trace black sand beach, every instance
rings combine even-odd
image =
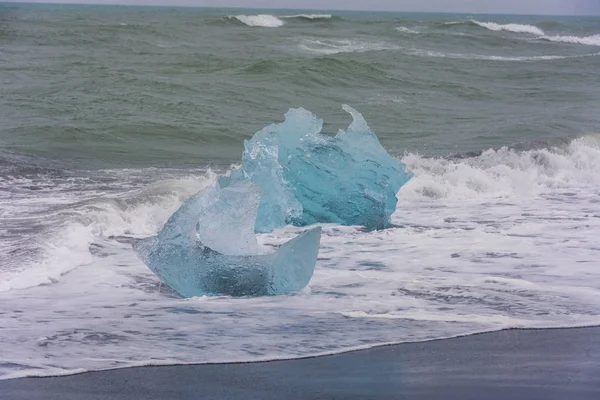
[[[255,363],[129,368],[53,378],[31,378],[0,381],[1,400],[16,400],[145,399],[441,399],[561,399],[600,400],[600,327],[574,329],[510,330],[421,343],[410,343],[336,355],[298,360]]]

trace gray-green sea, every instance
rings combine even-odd
[[[303,357],[396,342],[424,340],[513,327],[589,326],[600,323],[600,17],[482,15],[12,4],[0,2],[0,379],[150,364],[239,361]],[[244,140],[271,123],[281,121],[288,108],[303,107],[323,119],[325,132],[334,134],[352,121],[342,104],[358,109],[389,153],[400,159],[414,176],[400,189],[392,228],[374,232],[326,223],[314,276],[306,290],[292,295],[251,298],[209,297],[182,299],[164,285],[137,259],[130,240],[155,234],[187,197],[207,186],[240,159]],[[261,244],[275,246],[303,230],[289,227],[259,236]]]

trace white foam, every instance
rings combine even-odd
[[[237,15],[233,17],[247,26],[256,27],[266,27],[271,28],[280,27],[284,25],[285,22],[273,15],[265,14],[258,15]]]
[[[323,39],[305,39],[300,43],[299,47],[303,50],[319,54],[330,55],[340,53],[347,53],[389,50],[399,49],[398,45],[382,42],[370,42],[358,40],[342,39],[333,39],[329,40]]]
[[[481,27],[494,31],[508,31],[518,33],[527,33],[537,35],[545,35],[544,31],[537,27],[532,25],[516,24],[500,24],[493,22],[480,22],[472,19],[472,22]]]
[[[371,313],[360,311],[341,312],[342,315],[352,318],[381,319],[402,320],[427,321],[454,322],[471,322],[473,321],[484,322],[492,326],[496,326],[500,329],[521,328],[527,326],[527,321],[522,321],[499,314],[482,317],[481,315],[473,314],[450,315],[444,312],[434,313],[422,313],[417,310],[407,312],[404,310],[399,313],[395,312]]]
[[[89,228],[72,223],[64,227],[56,237],[48,238],[48,242],[44,244],[45,251],[42,259],[22,269],[17,270],[1,271],[0,292],[19,289],[23,289],[58,282],[62,275],[80,266],[91,264],[93,259],[88,247],[93,240],[93,235]]]
[[[36,372],[34,369],[27,369],[19,371],[10,372],[0,375],[0,380],[16,379],[28,377],[32,378],[36,378],[69,376],[88,372],[89,371],[81,368],[71,369],[66,369],[56,368],[48,366],[42,366],[40,370]]]
[[[384,104],[388,103],[405,104],[407,103],[407,100],[401,96],[397,95],[385,94],[377,94],[376,96],[370,97],[366,99],[368,104]]]
[[[406,155],[402,160],[415,175],[402,189],[403,194],[415,198],[451,198],[455,200],[463,200],[474,196],[480,199],[482,196],[521,197],[527,198],[547,190],[577,188],[583,186],[600,186],[600,148],[592,143],[598,139],[598,135],[589,135],[572,141],[565,149],[544,149],[519,152],[505,147],[497,150],[487,150],[477,157],[455,160],[439,158],[424,158],[414,154]]]
[[[411,34],[418,34],[421,32],[405,27],[402,26],[394,28],[399,32]]]
[[[168,219],[188,197],[211,184],[216,180],[216,175],[210,170],[206,175],[158,181],[142,189],[126,193],[120,196],[101,199],[83,206],[77,209],[77,218],[83,224],[90,227],[95,236],[99,237],[130,236],[146,236],[154,234],[161,228]]]
[[[549,41],[554,42],[558,42],[576,44],[596,46],[600,46],[600,33],[595,35],[587,36],[588,37],[566,36],[544,36],[540,37],[540,39]]]
[[[545,40],[553,42],[557,42],[596,46],[600,46],[600,34],[581,37],[569,35],[561,35],[549,36],[541,29],[533,25],[511,24],[500,24],[493,22],[483,22],[472,20],[472,22],[481,27],[494,31],[508,31],[518,33],[527,33],[539,36],[539,39]]]
[[[422,56],[440,58],[445,58],[469,60],[500,61],[524,62],[531,61],[549,61],[554,60],[569,59],[600,56],[600,53],[592,53],[580,55],[568,56],[550,55],[528,56],[502,56],[486,55],[457,53],[449,53],[419,49],[409,49],[410,53]]]
[[[297,15],[293,15],[281,16],[281,18],[289,18],[287,19],[299,18],[315,20],[320,19],[331,19],[333,15],[329,14],[295,14]]]
[[[110,234],[129,232],[129,236],[151,234],[192,187],[158,183],[144,191],[127,191],[112,205],[99,207],[98,201],[74,205],[73,222],[92,230],[98,248],[89,267],[73,269],[56,283],[18,291],[0,292],[4,340],[0,341],[0,378],[67,371],[108,369],[136,365],[251,361],[298,358],[372,347],[380,344],[427,340],[512,327],[570,327],[600,324],[600,272],[597,267],[600,224],[600,135],[588,135],[559,148],[521,151],[506,148],[485,151],[480,156],[457,159],[429,158],[407,153],[402,159],[415,176],[398,192],[398,205],[389,230],[366,232],[358,228],[324,223],[319,259],[308,289],[294,295],[253,298],[205,297],[180,300],[138,260],[127,241],[112,239]],[[290,226],[258,238],[261,245],[275,246],[289,240],[301,229]],[[173,190],[173,200],[161,200],[167,190]],[[52,353],[52,365],[47,365],[47,354]],[[94,215],[114,215],[109,218]]]
[[[148,236],[156,233],[186,198],[212,183],[216,179],[216,175],[210,171],[206,175],[172,180],[159,181],[143,189],[117,197],[100,199],[83,204],[68,211],[69,222],[49,230],[39,241],[38,246],[43,249],[41,259],[17,269],[0,269],[0,292],[19,289],[24,289],[58,282],[62,276],[78,267],[91,264],[93,259],[90,249],[91,245],[101,239],[122,236]]]

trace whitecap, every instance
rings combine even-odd
[[[47,231],[36,245],[41,248],[42,254],[38,260],[24,265],[19,268],[0,269],[0,293],[56,283],[60,281],[62,276],[80,267],[91,264],[94,259],[91,249],[100,249],[103,245],[103,241],[111,238],[125,236],[146,236],[156,232],[187,197],[214,182],[216,175],[209,171],[206,175],[198,177],[159,181],[146,188],[121,197],[99,199],[92,202],[84,202],[67,210],[63,215],[69,220]]]
[[[306,39],[298,46],[303,50],[315,53],[329,55],[340,53],[347,53],[389,50],[394,50],[400,48],[396,45],[383,42],[368,42],[356,40],[328,40]]]
[[[421,33],[417,31],[406,27],[401,26],[395,28],[398,32],[412,34],[418,34]]]
[[[293,15],[281,16],[281,18],[291,19],[295,18],[306,19],[314,20],[323,19],[331,19],[333,15],[329,14],[295,14],[297,15]]]
[[[267,27],[271,28],[283,26],[284,22],[275,16],[267,14],[261,14],[257,15],[237,15],[233,17],[244,24],[248,26],[255,27]]]
[[[493,22],[481,22],[474,20],[472,20],[473,23],[481,27],[494,31],[508,31],[518,33],[527,33],[537,35],[545,35],[544,31],[537,27],[532,25],[516,24],[513,23],[509,24],[500,24]]]
[[[600,53],[594,53],[571,56],[550,55],[528,56],[505,56],[485,55],[462,53],[448,53],[418,49],[411,49],[409,53],[421,56],[440,58],[445,58],[467,60],[499,61],[525,62],[530,61],[546,61],[577,58],[600,56]]]
[[[513,24],[500,24],[493,22],[483,22],[472,20],[473,23],[481,27],[494,31],[508,31],[518,33],[526,33],[539,36],[539,39],[553,42],[557,42],[586,45],[600,46],[600,34],[598,34],[582,37],[570,35],[559,35],[549,36],[541,29],[533,25]]]
[[[367,101],[368,104],[384,104],[389,103],[402,104],[406,104],[407,100],[400,96],[396,95],[377,94],[376,96],[368,98]]]
[[[540,39],[549,41],[554,42],[559,42],[585,45],[600,46],[600,34],[593,35],[584,37],[570,36],[544,36],[540,37]]]
[[[414,176],[400,191],[406,198],[417,199],[440,199],[463,200],[471,196],[496,198],[506,196],[514,200],[521,198],[531,198],[548,191],[582,188],[592,188],[600,186],[600,178],[596,171],[600,170],[600,134],[591,134],[573,140],[564,148],[553,148],[524,151],[518,151],[505,147],[487,150],[478,156],[464,159],[428,158],[413,154],[407,154],[402,159]]]

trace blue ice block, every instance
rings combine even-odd
[[[321,233],[321,227],[313,228],[280,246],[275,252],[267,253],[257,244],[253,229],[261,196],[259,186],[250,182],[242,182],[223,189],[218,186],[208,188],[189,198],[171,217],[157,236],[136,240],[133,246],[141,260],[167,284],[184,297],[209,295],[253,296],[285,294],[303,289],[311,279],[317,259]]]
[[[219,178],[222,187],[248,180],[256,183],[261,187],[262,197],[255,226],[256,232],[269,232],[276,228],[289,224],[301,226],[317,223],[336,223],[344,225],[361,225],[369,229],[381,229],[388,226],[397,203],[396,193],[410,178],[410,173],[406,172],[404,164],[387,153],[360,113],[345,104],[342,108],[353,116],[353,122],[345,131],[341,130],[335,137],[321,133],[322,121],[305,109],[291,109],[286,113],[284,123],[269,125],[246,141],[241,167],[231,172],[230,176]]]

